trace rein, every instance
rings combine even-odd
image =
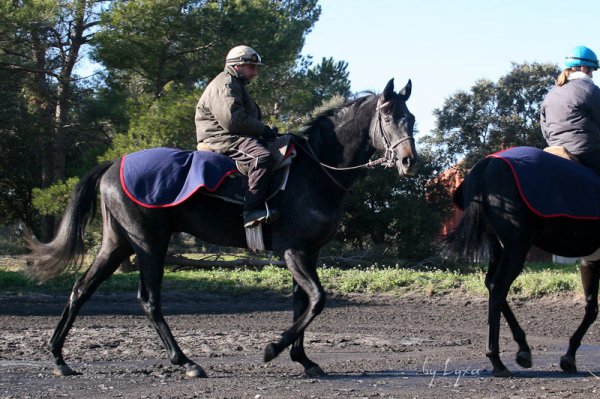
[[[320,165],[326,175],[340,188],[345,191],[349,191],[351,189],[341,184],[328,170],[341,171],[348,171],[361,169],[374,168],[379,165],[383,165],[386,169],[394,166],[397,157],[394,151],[395,148],[402,143],[409,140],[414,140],[414,137],[409,136],[399,140],[392,145],[390,143],[384,132],[381,119],[382,118],[380,110],[382,106],[388,104],[386,103],[376,108],[378,112],[377,119],[377,126],[385,148],[385,155],[379,158],[360,165],[349,167],[335,167],[324,163],[320,161],[307,140],[305,149],[300,143],[296,143],[311,159]]]

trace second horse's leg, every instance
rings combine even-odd
[[[598,295],[600,275],[600,261],[583,261],[580,270],[585,298],[586,303],[585,308],[585,315],[580,325],[570,339],[568,349],[565,355],[561,357],[560,366],[563,371],[570,373],[576,373],[577,371],[575,356],[583,338],[588,329],[596,319],[598,314]]]
[[[502,312],[511,330],[512,335],[519,348],[516,356],[516,360],[519,365],[525,368],[530,368],[532,365],[532,361],[531,350],[527,342],[525,333],[519,324],[507,301],[506,301],[502,309]],[[488,238],[490,245],[490,259],[485,283],[487,288],[490,289],[490,281],[496,272],[498,263],[501,258],[503,249],[496,237],[491,236]]]

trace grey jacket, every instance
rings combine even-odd
[[[195,119],[197,142],[204,144],[213,151],[225,152],[235,146],[242,136],[262,137],[265,126],[261,119],[261,113],[259,107],[251,98],[245,86],[248,82],[242,77],[238,76],[233,68],[227,66],[224,71],[215,77],[208,85],[201,96],[196,107]]]
[[[563,146],[574,155],[600,150],[600,88],[594,85],[593,80],[586,78],[571,79],[562,86],[554,86],[546,96],[541,105],[541,124],[542,132],[549,146]]]

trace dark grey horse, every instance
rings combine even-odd
[[[500,318],[503,314],[519,347],[516,357],[516,362],[524,368],[532,367],[531,352],[524,333],[507,302],[507,296],[512,283],[522,271],[527,253],[533,245],[552,253],[568,257],[578,257],[590,255],[600,248],[600,221],[575,219],[563,217],[543,218],[533,213],[523,201],[509,165],[501,159],[489,157],[479,162],[467,175],[455,195],[455,201],[465,212],[458,227],[448,238],[449,249],[456,254],[471,256],[488,251],[489,265],[485,282],[489,292],[489,339],[487,355],[493,366],[493,375],[503,377],[512,375],[500,359],[499,340]],[[575,355],[588,328],[596,319],[598,312],[598,291],[600,276],[600,261],[584,261],[580,269],[586,303],[584,319],[569,340],[569,346],[565,355],[561,357],[560,366],[564,372],[577,372]]]
[[[303,345],[304,330],[325,306],[325,293],[320,283],[316,268],[320,250],[333,236],[338,228],[342,199],[360,172],[352,167],[367,164],[377,150],[389,166],[396,166],[401,177],[416,173],[416,153],[413,136],[414,117],[405,106],[411,91],[411,81],[397,94],[391,79],[381,94],[362,97],[316,118],[308,127],[303,138],[297,139],[298,154],[291,167],[287,188],[276,196],[281,215],[275,223],[264,227],[265,246],[284,260],[293,278],[293,306],[294,322],[276,342],[268,344],[264,352],[264,361],[270,361],[291,345],[291,358],[302,365],[308,375],[322,375],[322,369],[307,357]],[[67,335],[81,307],[101,283],[114,273],[122,261],[134,253],[137,257],[140,270],[139,302],[169,353],[170,361],[176,365],[184,366],[188,377],[206,377],[202,368],[184,355],[178,346],[161,312],[161,287],[165,254],[173,232],[186,232],[208,242],[224,246],[247,247],[240,206],[198,193],[175,207],[150,209],[139,206],[125,195],[119,180],[119,160],[99,165],[82,178],[72,197],[55,238],[47,245],[29,239],[31,274],[41,280],[57,276],[70,264],[80,263],[83,252],[83,236],[86,223],[93,212],[98,182],[103,223],[103,238],[101,248],[94,262],[76,282],[60,320],[48,345],[54,358],[56,375],[69,375],[75,373],[63,360],[62,349]],[[326,165],[344,170],[328,169]]]

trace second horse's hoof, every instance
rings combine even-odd
[[[567,373],[577,373],[577,369],[575,359],[574,357],[568,356],[567,357],[566,355],[561,357],[560,362],[560,366],[563,371]]]
[[[492,373],[494,377],[505,378],[512,377],[513,375],[511,371],[506,368],[505,368],[498,370],[494,370]]]
[[[521,367],[526,368],[531,368],[532,366],[532,357],[531,352],[525,351],[521,351],[517,353],[516,357],[516,361]]]

